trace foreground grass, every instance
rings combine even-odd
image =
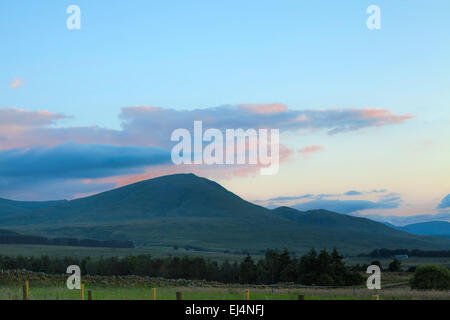
[[[321,289],[280,289],[262,288],[254,288],[250,289],[250,300],[297,300],[299,295],[303,295],[306,300],[369,300],[374,299],[374,295],[379,295],[381,300],[394,300],[398,299],[405,300],[441,299],[450,300],[450,291],[418,291],[407,288],[402,288],[388,289],[373,291],[361,288]],[[171,287],[169,288],[157,288],[157,300],[174,300],[176,296],[176,292],[182,292],[184,300],[245,300],[245,289],[241,288],[204,288],[182,287]],[[85,290],[87,299],[87,290],[92,290],[94,300],[152,300],[152,288],[144,287],[127,287],[93,286]],[[63,286],[57,287],[50,287],[42,286],[36,287],[30,286],[30,299],[35,300],[75,300],[80,299],[80,290],[69,290]],[[7,287],[7,285],[0,288],[0,300],[7,300],[22,299],[22,288],[18,286]]]

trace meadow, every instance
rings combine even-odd
[[[303,295],[305,300],[374,300],[377,294],[381,300],[450,300],[450,291],[422,291],[412,290],[406,287],[376,290],[369,290],[365,288],[335,288],[331,289],[311,288],[275,288],[266,287],[262,288],[250,288],[250,300],[297,300],[299,295]],[[156,300],[176,300],[176,292],[181,292],[184,300],[246,300],[246,288],[180,287],[156,288]],[[123,287],[101,286],[93,286],[85,289],[85,295],[87,300],[87,290],[92,290],[93,300],[153,300],[151,287]],[[64,285],[58,286],[36,286],[31,285],[29,299],[34,300],[80,300],[80,290],[68,290]],[[0,291],[0,300],[9,300],[22,299],[22,288],[18,286],[1,286]]]
[[[93,300],[153,300],[153,289],[156,288],[156,300],[176,300],[176,292],[181,292],[183,300],[246,300],[247,289],[251,300],[298,300],[299,295],[303,296],[305,300],[375,300],[377,295],[380,300],[450,300],[450,291],[412,290],[407,285],[414,273],[406,272],[382,272],[382,290],[368,290],[365,285],[344,287],[302,287],[291,284],[261,285],[225,284],[200,280],[174,280],[159,278],[128,276],[119,277],[115,276],[89,276],[83,277],[85,299],[88,299],[88,291],[92,292]],[[29,279],[29,300],[81,300],[81,290],[68,290],[65,283],[68,275],[50,275],[20,271],[3,273],[0,285],[0,300],[23,300],[23,289],[24,279]]]

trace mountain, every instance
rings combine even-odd
[[[51,206],[55,204],[63,202],[64,201],[55,201],[35,202],[17,201],[5,199],[0,198],[0,217],[5,216],[12,214],[23,213],[29,212],[37,209]]]
[[[446,238],[450,238],[450,223],[445,221],[432,221],[428,222],[410,224],[402,227],[386,223],[389,226],[395,229],[404,231],[412,234],[421,235],[427,235],[441,237]]]
[[[9,209],[5,211],[0,206],[0,228],[41,236],[83,238],[102,240],[132,241],[136,246],[175,246],[184,247],[188,246],[213,251],[245,251],[253,252],[273,248],[288,248],[292,251],[303,252],[312,247],[321,248],[331,248],[336,247],[342,251],[349,254],[366,253],[376,248],[439,249],[450,249],[450,240],[411,234],[390,228],[382,224],[365,218],[348,216],[324,210],[299,211],[293,208],[283,207],[271,210],[248,202],[213,181],[190,174],[176,174],[143,181],[88,197],[69,201],[62,201],[43,204],[28,204],[26,209],[15,203],[16,211]]]

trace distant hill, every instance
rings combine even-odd
[[[0,198],[0,217],[7,216],[7,215],[24,213],[32,211],[37,209],[46,207],[51,206],[55,204],[65,202],[63,201],[53,201],[35,202],[17,201]]]
[[[412,234],[421,235],[427,235],[441,237],[446,238],[450,238],[450,223],[445,221],[432,221],[428,222],[410,224],[402,227],[386,223],[389,226],[395,229],[404,231]]]
[[[450,249],[450,240],[424,236],[414,235],[387,227],[383,224],[365,218],[353,217],[323,210],[300,211],[287,207],[283,207],[272,210],[253,204],[244,200],[213,181],[190,174],[177,174],[147,180],[81,199],[33,205],[29,203],[27,209],[14,211],[0,209],[0,228],[17,231],[21,231],[51,237],[85,238],[103,240],[131,241],[138,246],[164,246],[193,247],[216,251],[246,251],[253,252],[273,248],[285,248],[301,253],[312,247],[329,249],[336,247],[342,252],[355,254],[379,248],[431,249]],[[18,207],[22,206],[10,201],[9,206]]]

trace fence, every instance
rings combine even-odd
[[[26,280],[22,288],[23,300],[30,300],[30,287],[29,280]],[[80,300],[85,300],[85,293],[86,289],[84,283],[81,283],[80,294]],[[340,287],[308,286],[296,286],[299,288],[319,288],[323,289],[330,288],[347,288],[345,287]],[[243,296],[244,300],[251,300],[250,289],[246,289]],[[152,288],[151,293],[151,300],[157,300],[157,288]],[[175,293],[175,300],[183,300],[183,294],[180,290]],[[88,300],[94,300],[94,295],[92,290],[88,290],[87,293]],[[298,295],[297,298],[299,300],[305,300],[305,295]],[[371,297],[375,300],[380,300],[380,295],[374,295]],[[353,293],[355,296],[355,287],[353,287]],[[272,287],[272,294],[273,292],[273,285]],[[401,285],[400,283],[396,285]],[[268,286],[263,286],[266,287]]]

